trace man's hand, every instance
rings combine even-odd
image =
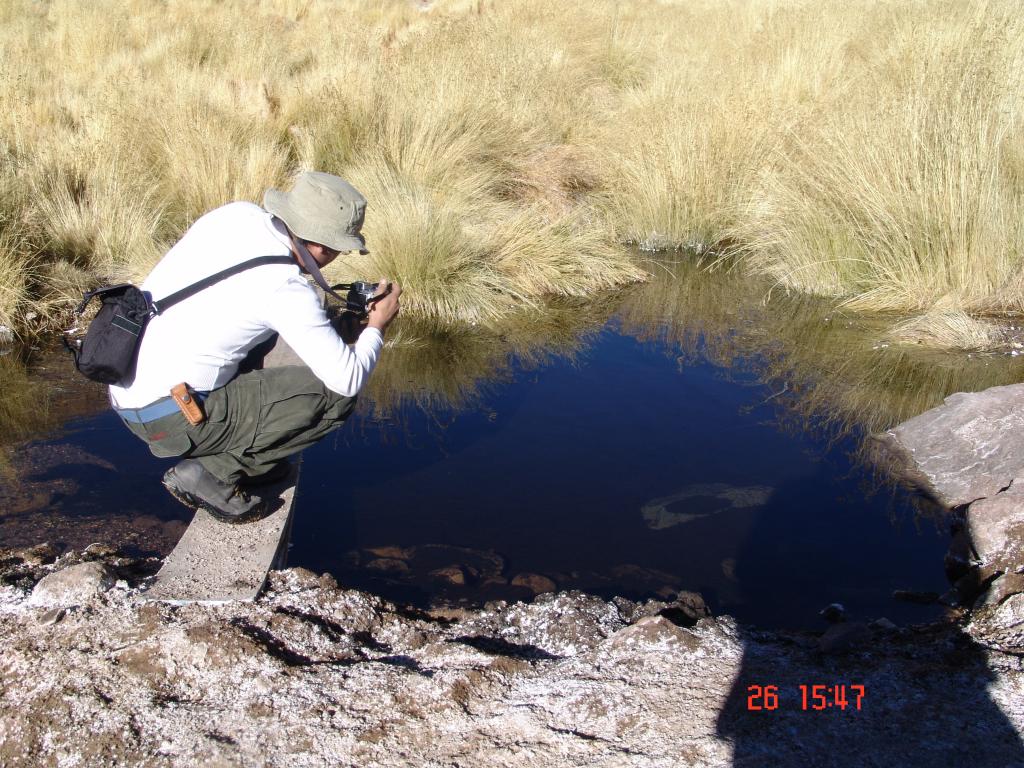
[[[382,278],[378,284],[378,289],[375,296],[380,296],[386,291],[389,282],[391,286],[390,292],[378,300],[374,300],[370,307],[368,315],[368,326],[376,328],[383,334],[399,311],[399,297],[402,291],[399,285],[390,281],[386,278]]]

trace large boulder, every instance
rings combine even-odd
[[[1024,384],[994,387],[979,393],[959,393],[946,398],[945,403],[876,437],[881,450],[878,457],[897,475],[920,488],[944,506],[965,508],[962,529],[955,534],[945,560],[947,574],[954,583],[953,598],[963,605],[992,606],[1019,592],[1020,581],[1015,577],[1024,571],[1024,479],[1024,445]],[[1002,573],[1011,577],[999,582],[998,594],[983,594]]]
[[[1024,383],[991,388],[978,393],[958,393],[946,398],[944,404],[928,411],[876,437],[895,461],[894,469],[927,491],[939,502],[949,507],[961,506],[982,498],[994,496],[1016,477],[1024,477]]]

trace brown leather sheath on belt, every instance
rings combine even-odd
[[[190,391],[187,384],[183,382],[171,387],[170,394],[189,423],[194,426],[202,423],[205,419],[205,415],[199,402]]]

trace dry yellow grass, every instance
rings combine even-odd
[[[922,315],[911,317],[897,323],[890,330],[888,336],[895,342],[901,344],[914,344],[939,349],[988,350],[1005,342],[997,326],[989,322],[971,317],[961,310],[945,310],[936,308]]]
[[[233,199],[260,200],[264,188],[286,186],[298,171],[315,168],[345,176],[369,196],[369,259],[336,264],[336,278],[392,275],[405,284],[408,312],[436,323],[491,322],[551,295],[584,296],[646,275],[620,242],[723,254],[789,288],[838,297],[859,308],[922,312],[934,306],[974,313],[1021,309],[1024,274],[1024,134],[1021,118],[1024,29],[1011,0],[941,0],[928,4],[875,0],[716,0],[548,3],[541,0],[407,2],[403,0],[280,0],[272,2],[9,0],[0,14],[0,324],[22,327],[28,310],[52,318],[86,279],[140,279],[197,215]]]
[[[934,306],[978,312],[1018,310],[1022,303],[1021,282],[1024,247],[1024,191],[1020,169],[1024,36],[1019,9],[1002,2],[948,3],[925,6],[895,5],[887,10],[884,36],[851,36],[847,57],[856,76],[844,76],[843,99],[782,137],[749,195],[730,235],[753,267],[796,289],[841,297],[848,307],[876,310],[926,310]]]

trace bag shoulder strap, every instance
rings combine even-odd
[[[83,299],[74,311],[74,315],[82,315],[88,303],[95,297],[101,297],[109,293],[122,292],[133,286],[129,283],[116,284],[118,285],[106,286],[83,293]]]
[[[160,300],[151,302],[153,313],[157,315],[180,302],[226,278],[255,267],[270,264],[295,264],[293,256],[261,256],[238,264],[207,277],[174,293]]]

